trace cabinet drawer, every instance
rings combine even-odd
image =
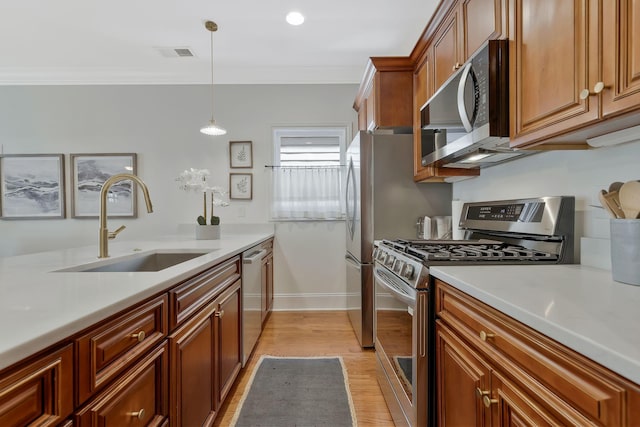
[[[198,275],[177,286],[169,291],[169,300],[170,310],[169,329],[173,331],[179,324],[202,308],[218,294],[236,280],[240,278],[241,265],[239,255]]]
[[[6,427],[30,425],[51,426],[62,422],[73,410],[72,392],[73,388],[73,348],[70,344],[65,347],[48,355],[44,356],[13,373],[0,379],[0,426]]]
[[[506,371],[514,376],[513,380],[518,381],[516,372],[526,372],[531,378],[568,402],[582,413],[593,420],[612,426],[625,425],[626,416],[624,412],[626,407],[626,388],[630,383],[586,358],[492,308],[453,288],[443,282],[436,280],[436,312],[438,317],[453,327],[462,336]]]
[[[101,388],[118,375],[144,353],[161,341],[167,334],[167,296],[163,295],[88,332],[76,340],[77,350],[78,405],[82,403],[95,392]]]
[[[168,388],[167,374],[168,370],[167,347],[166,342],[124,373],[113,385],[106,389],[85,407],[76,414],[75,421],[79,427],[93,426],[110,427],[132,426],[136,425],[145,426],[158,426],[166,423],[168,411]]]

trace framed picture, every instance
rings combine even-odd
[[[230,173],[230,178],[229,180],[230,184],[229,199],[252,200],[252,173]]]
[[[4,219],[52,219],[65,217],[64,154],[33,154],[31,155],[0,155],[0,217]]]
[[[230,141],[230,168],[253,168],[252,141]]]
[[[99,216],[100,204],[100,193],[104,182],[111,176],[122,173],[136,174],[137,157],[135,153],[117,153],[113,154],[71,154],[72,218],[95,218]],[[111,186],[107,197],[108,203],[107,209],[108,217],[137,217],[137,198],[136,186],[129,180],[118,182]]]

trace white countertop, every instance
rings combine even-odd
[[[118,272],[55,272],[57,270],[97,261],[97,245],[86,247],[0,258],[0,370],[136,303],[161,292],[177,282],[188,278],[273,236],[273,225],[264,227],[248,227],[248,232],[236,233],[226,233],[224,227],[220,240],[196,240],[188,236],[168,236],[154,240],[132,241],[111,241],[108,246],[111,258],[156,250],[202,250],[208,254],[157,272],[122,273]]]
[[[640,287],[616,282],[612,280],[610,271],[581,265],[520,266],[458,266],[430,267],[432,275],[521,322],[640,385]]]

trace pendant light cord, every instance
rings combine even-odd
[[[211,31],[211,41],[210,45],[211,49],[211,94],[212,110],[211,108],[212,114],[212,121],[214,118],[214,64],[213,51],[214,53],[213,44],[213,31]]]

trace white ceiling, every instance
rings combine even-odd
[[[210,82],[210,34],[204,27],[204,20],[214,20],[220,28],[214,35],[214,79],[217,84],[281,83],[359,83],[369,56],[405,56],[410,53],[440,0],[112,0],[99,2],[92,0],[2,0],[0,7],[0,85],[37,84],[181,84]],[[165,58],[156,48],[188,47],[197,55],[192,58]],[[298,10],[306,16],[306,22],[300,27],[289,26],[284,19],[289,10]]]

